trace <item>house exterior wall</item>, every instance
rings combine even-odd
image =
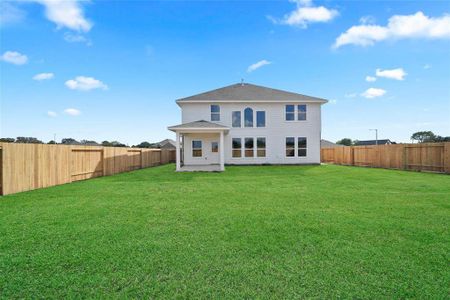
[[[220,103],[208,102],[206,103],[179,103],[182,111],[182,123],[186,123],[201,120],[211,121],[210,105],[215,104],[220,105],[220,121],[213,122],[229,127],[229,131],[224,137],[225,163],[228,164],[320,164],[321,113],[321,103],[315,103],[284,102],[276,103]],[[266,138],[266,157],[248,157],[232,158],[232,138],[242,138],[242,153],[244,153],[244,138],[249,137],[255,138],[262,137]],[[306,157],[287,157],[285,143],[287,137],[307,137],[307,153]],[[285,104],[307,104],[307,117],[305,121],[285,121]],[[232,127],[232,111],[241,111],[241,124],[244,125],[244,109],[248,107],[253,108],[253,119],[254,127],[250,128],[246,127],[236,128]],[[266,117],[266,122],[265,127],[256,127],[256,111],[265,111]],[[191,143],[186,143],[185,162],[188,163],[192,151],[188,151]],[[209,144],[212,140],[207,140]]]
[[[213,153],[212,150],[212,142],[219,142],[220,134],[216,133],[190,133],[188,134],[183,134],[184,142],[184,155],[183,164],[188,165],[198,165],[219,164],[219,152]],[[192,141],[196,140],[202,140],[202,157],[193,157],[192,145]]]

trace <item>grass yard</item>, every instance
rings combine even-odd
[[[174,173],[174,164],[8,196],[0,197],[0,294],[2,298],[61,298],[65,297],[102,298],[302,298],[306,297],[329,298],[448,298],[450,274],[450,176],[446,175],[339,166],[282,166],[230,167],[223,173]]]

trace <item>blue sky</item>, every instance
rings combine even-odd
[[[173,100],[238,82],[242,77],[247,82],[325,98],[331,102],[323,106],[323,137],[333,141],[346,137],[363,140],[375,138],[369,128],[379,128],[379,137],[407,143],[412,133],[421,130],[431,130],[440,135],[450,135],[450,2],[427,1],[242,1],[77,1],[38,0],[34,1],[1,1],[0,55],[1,137],[34,136],[48,142],[56,134],[58,140],[67,137],[98,140],[118,140],[132,145],[145,140],[156,141],[173,136],[166,126],[180,123],[180,110]],[[255,64],[254,70],[249,72],[249,67]]]

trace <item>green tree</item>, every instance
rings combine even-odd
[[[435,138],[435,142],[450,142],[450,136],[445,136],[445,137],[437,135]]]
[[[48,144],[55,144],[57,143],[53,140],[52,140],[47,143]]]
[[[83,145],[97,146],[99,145],[96,141],[90,140],[82,140],[79,142]]]
[[[13,138],[0,138],[0,142],[10,143],[14,143],[15,139]]]
[[[412,133],[411,139],[420,142],[418,143],[430,142],[434,142],[436,138],[435,134],[431,131],[421,131],[417,132],[416,131],[413,135]]]
[[[61,140],[61,144],[70,145],[79,145],[80,143],[76,140],[72,138],[64,138]]]
[[[117,141],[112,141],[111,144],[111,146],[116,147],[126,147],[128,146],[124,144]]]
[[[15,142],[18,143],[27,143],[38,144],[42,144],[43,142],[34,137],[17,137]]]
[[[151,143],[144,141],[145,142],[141,142],[141,143],[134,146],[132,147],[143,148],[159,148],[159,144],[157,143]]]
[[[340,140],[335,143],[338,144],[347,146],[351,146],[353,143],[351,139],[349,138],[344,138]]]

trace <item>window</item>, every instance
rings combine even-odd
[[[210,106],[211,110],[211,121],[220,121],[220,106],[218,105],[212,105]]]
[[[192,141],[192,156],[195,157],[201,157],[202,155],[202,141]]]
[[[232,127],[241,127],[241,111],[233,111],[232,114]]]
[[[245,138],[245,157],[254,157],[254,139],[252,138]]]
[[[298,105],[297,108],[298,108],[298,112],[297,117],[298,121],[302,121],[306,120],[306,105]]]
[[[241,142],[241,138],[233,138],[232,141],[232,157],[241,157],[241,146],[242,148]]]
[[[253,110],[250,108],[246,108],[244,111],[244,127],[253,127]]]
[[[286,156],[289,157],[294,157],[295,155],[295,138],[293,137],[287,137],[286,140]]]
[[[213,153],[217,153],[218,151],[219,145],[218,147],[218,142],[212,142],[211,145],[211,152]]]
[[[297,146],[298,152],[298,157],[305,157],[307,152],[307,141],[306,137],[298,137],[298,142]]]
[[[257,139],[257,157],[265,157],[266,155],[266,139],[264,138],[260,137],[258,138]]]
[[[288,121],[294,121],[295,119],[295,106],[293,105],[286,105],[285,108],[285,120]]]
[[[257,127],[265,127],[265,111],[257,111],[256,114],[256,121]]]

